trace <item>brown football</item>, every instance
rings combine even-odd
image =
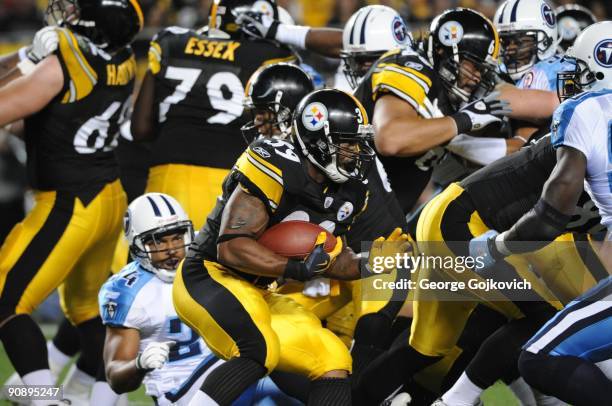
[[[291,220],[279,223],[271,227],[264,232],[258,240],[259,243],[279,255],[290,258],[299,259],[303,259],[311,252],[314,247],[318,234],[324,230],[327,234],[327,239],[325,243],[325,247],[326,252],[331,252],[334,248],[336,244],[336,238],[319,225],[304,221]]]

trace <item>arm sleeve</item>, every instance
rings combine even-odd
[[[446,148],[450,151],[470,161],[480,165],[487,165],[505,156],[507,148],[505,139],[501,138],[488,138],[474,137],[464,134],[460,134],[452,139]]]
[[[56,53],[60,61],[64,75],[64,85],[63,89],[60,93],[62,103],[70,103],[78,101],[84,98],[91,93],[98,81],[98,75],[96,71],[90,64],[73,33],[69,30],[64,28],[58,28],[58,49]]]

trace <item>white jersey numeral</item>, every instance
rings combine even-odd
[[[206,91],[211,107],[220,111],[207,119],[208,124],[219,124],[226,125],[242,115],[244,109],[243,104],[244,88],[238,76],[231,72],[217,72],[211,76],[206,85]],[[171,106],[176,104],[185,99],[187,95],[192,89],[202,72],[202,70],[193,68],[179,68],[171,66],[167,68],[164,78],[168,79],[181,81],[176,87],[174,92],[163,100],[160,104],[159,113],[159,122],[164,122]]]
[[[111,151],[118,145],[119,126],[125,119],[128,110],[131,104],[129,97],[123,104],[118,101],[113,102],[102,114],[91,118],[84,123],[76,132],[73,142],[76,151],[81,154],[91,154],[100,151],[106,152]],[[109,129],[111,125],[111,120],[117,113],[119,111],[119,116],[117,120],[117,130],[111,135],[112,139],[108,143]],[[94,136],[93,140],[90,139]]]

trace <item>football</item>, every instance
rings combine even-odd
[[[308,255],[314,247],[318,234],[324,230],[327,234],[327,239],[325,245],[326,252],[330,252],[334,249],[336,242],[336,238],[330,233],[320,226],[316,224],[304,221],[286,221],[277,224],[271,227],[264,232],[259,239],[258,242],[275,253],[282,256],[295,259],[302,259]]]

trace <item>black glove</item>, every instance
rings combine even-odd
[[[498,99],[500,93],[496,91],[487,96],[486,98],[477,100],[463,107],[456,113],[450,116],[455,120],[459,134],[470,134],[470,132],[480,130],[493,123],[501,122],[500,117],[505,116],[512,112],[507,101]]]
[[[306,281],[311,279],[316,276],[323,274],[333,263],[335,259],[342,250],[343,246],[342,241],[338,236],[336,239],[336,244],[332,252],[327,253],[324,248],[327,236],[326,232],[321,232],[317,238],[313,249],[306,259],[301,261],[290,258],[286,266],[283,277],[287,279],[292,279],[300,281]]]

